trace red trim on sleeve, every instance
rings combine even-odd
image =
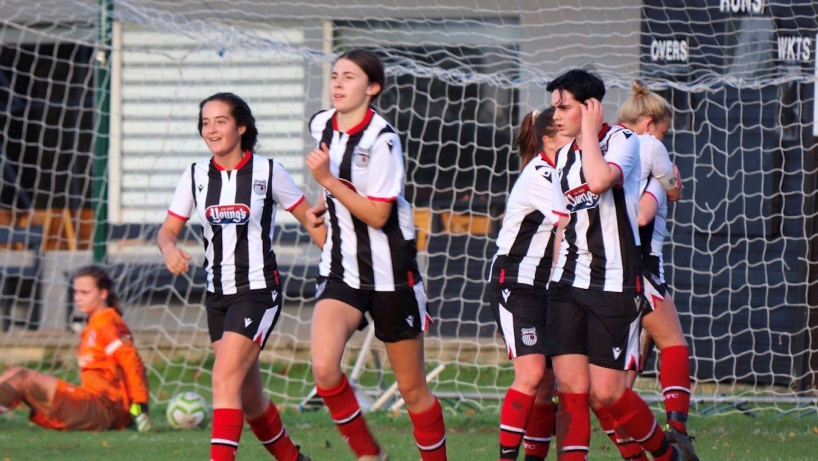
[[[501,269],[499,278],[499,282],[500,284],[504,283],[505,277],[505,269]]]
[[[168,209],[168,213],[169,215],[174,217],[183,221],[187,221],[191,218],[187,217],[184,217],[173,212],[169,210]]]
[[[649,191],[645,191],[644,194],[650,195],[657,203],[658,205],[658,199],[653,193]]]
[[[249,151],[244,151],[244,155],[242,159],[232,170],[238,170],[248,163],[253,153]],[[226,171],[226,168],[218,164],[213,156],[212,163],[217,170],[222,171]]]
[[[414,287],[415,283],[414,276],[412,272],[411,271],[407,271],[408,283],[410,287]]]
[[[553,213],[559,216],[563,217],[567,217],[570,216],[566,213],[560,212],[561,211],[552,210]]]
[[[302,195],[302,196],[295,204],[285,210],[288,212],[291,212],[297,207],[305,200],[305,196]]]
[[[620,179],[618,183],[614,185],[614,187],[619,188],[621,188],[625,178],[624,177],[624,173],[621,167],[617,164],[612,162],[608,162],[609,165],[612,165],[619,169],[620,173]]]
[[[361,131],[366,128],[371,121],[375,113],[373,109],[369,108],[361,122],[347,131],[346,134],[350,136],[355,134]],[[332,117],[333,131],[339,131],[337,121],[337,116],[338,112],[336,111]]]
[[[389,202],[396,201],[398,197],[392,197],[386,198],[378,197],[368,196],[369,199],[373,201],[385,202]]]

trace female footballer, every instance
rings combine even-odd
[[[315,179],[324,189],[323,200],[312,211],[313,225],[329,229],[320,263],[315,307],[312,320],[311,351],[312,367],[318,393],[323,399],[334,421],[358,460],[386,460],[387,456],[369,431],[353,391],[341,369],[341,359],[347,342],[356,330],[367,324],[364,315],[368,311],[375,326],[375,336],[383,341],[401,393],[414,426],[414,434],[422,460],[446,460],[445,431],[442,408],[426,384],[423,338],[429,319],[426,309],[426,296],[418,268],[411,206],[404,198],[404,160],[399,137],[390,124],[369,105],[384,89],[385,77],[383,64],[375,53],[355,48],[338,57],[333,65],[330,86],[333,108],[316,113],[308,124],[317,147],[307,156],[306,163]]]
[[[559,133],[553,119],[554,109],[549,108],[544,111],[535,111],[524,116],[516,142],[523,169],[509,196],[503,221],[497,240],[498,250],[491,265],[489,291],[490,304],[514,368],[514,380],[504,398],[500,419],[500,459],[517,459],[520,442],[525,441],[526,461],[541,461],[547,456],[553,431],[555,414],[552,400],[554,376],[544,353],[546,314],[546,291],[552,267],[556,218],[551,208],[553,193],[554,163],[557,150],[572,140]]]
[[[555,110],[554,119],[560,133],[575,139],[557,153],[553,203],[555,213],[560,215],[557,240],[559,248],[548,294],[546,354],[551,357],[558,385],[559,407],[557,421],[560,460],[586,460],[590,438],[589,402],[594,409],[605,409],[620,424],[628,435],[638,442],[658,460],[678,459],[678,448],[670,445],[645,402],[627,386],[627,370],[635,367],[638,363],[640,316],[644,303],[637,217],[640,167],[639,142],[633,131],[605,124],[601,101],[605,93],[605,85],[599,77],[584,69],[573,69],[552,80],[547,86]]]
[[[23,403],[29,406],[31,422],[48,429],[100,431],[123,428],[133,423],[140,432],[149,431],[153,426],[148,413],[148,390],[144,365],[132,340],[131,333],[121,316],[118,298],[113,289],[113,282],[106,272],[98,266],[88,266],[75,271],[72,281],[75,304],[78,310],[88,316],[88,323],[81,334],[77,357],[80,370],[81,385],[77,386],[47,374],[20,367],[10,368],[0,376],[0,414]]]
[[[157,240],[168,270],[175,274],[186,273],[191,256],[177,246],[176,239],[194,210],[198,213],[203,229],[208,284],[206,298],[208,327],[215,354],[213,369],[213,426],[211,444],[211,461],[232,461],[235,457],[244,420],[248,421],[254,433],[276,459],[285,461],[308,460],[290,440],[275,406],[264,393],[258,359],[280,315],[283,295],[273,247],[276,208],[279,204],[304,224],[311,205],[280,163],[254,153],[258,135],[254,117],[245,101],[231,93],[217,93],[201,101],[198,125],[199,132],[212,154],[210,160],[193,163],[182,175]],[[318,245],[324,244],[325,230],[311,226],[308,231]]]

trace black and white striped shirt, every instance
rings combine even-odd
[[[328,215],[328,233],[319,268],[320,275],[342,281],[352,288],[380,291],[392,291],[413,286],[421,281],[416,260],[415,232],[411,207],[404,197],[404,160],[399,137],[384,118],[370,109],[362,123],[345,133],[338,131],[334,108],[314,114],[310,122],[310,131],[318,147],[322,142],[329,146],[330,170],[339,180],[356,192],[372,200],[394,202],[389,218],[381,230],[371,227],[355,216],[339,201],[325,190]]]
[[[532,159],[525,167],[513,187],[508,199],[502,226],[497,239],[498,250],[491,267],[490,280],[499,283],[519,283],[528,285],[546,287],[551,271],[556,221],[552,208],[554,167],[545,155],[541,154]]]
[[[270,288],[278,282],[277,266],[273,246],[276,203],[280,204],[290,212],[304,200],[304,195],[281,164],[265,157],[247,152],[241,162],[234,170],[226,171],[212,160],[193,163],[182,175],[168,210],[169,214],[183,220],[189,219],[195,207],[201,221],[205,243],[205,265],[208,275],[208,291],[220,294],[229,294],[258,289]]]
[[[556,214],[569,217],[552,280],[569,284],[578,288],[617,292],[640,292],[642,288],[640,271],[641,263],[639,250],[640,242],[637,224],[640,170],[639,138],[631,131],[622,127],[605,125],[599,135],[601,151],[607,162],[618,167],[622,177],[621,182],[600,195],[591,192],[586,182],[582,166],[582,153],[574,141],[558,151],[556,162],[556,176],[559,180],[554,183],[553,207]]]

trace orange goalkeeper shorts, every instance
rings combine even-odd
[[[132,417],[119,402],[114,402],[105,397],[59,379],[50,414],[32,411],[30,421],[47,429],[58,430],[74,430],[97,431],[122,429],[130,423]]]

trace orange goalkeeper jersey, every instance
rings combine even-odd
[[[131,403],[148,403],[148,390],[144,366],[133,343],[130,330],[115,309],[108,308],[91,316],[80,337],[78,353],[78,362],[81,372],[82,387],[88,391],[102,395],[114,402],[118,402],[127,410]]]

